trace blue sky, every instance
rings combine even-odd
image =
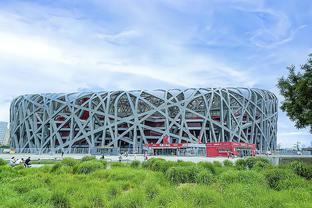
[[[298,66],[306,61],[308,54],[312,52],[312,5],[310,0],[276,1],[219,0],[211,1],[206,0],[178,1],[173,0],[143,1],[66,0],[27,1],[1,0],[0,8],[0,120],[9,121],[9,104],[12,99],[21,94],[47,92],[68,92],[92,89],[114,90],[119,89],[145,89],[199,87],[220,87],[237,86],[262,88],[274,92],[282,100],[276,87],[277,78],[287,74],[286,66],[293,64]],[[307,130],[297,130],[284,113],[279,112],[278,141],[282,146],[292,146],[297,140],[308,146],[312,141],[312,137]]]

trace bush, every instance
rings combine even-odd
[[[252,169],[255,164],[256,164],[257,160],[255,157],[249,157],[245,159],[245,167],[249,169]]]
[[[130,167],[134,168],[138,168],[140,166],[141,162],[137,160],[135,160],[131,162]]]
[[[89,160],[91,161],[86,161],[79,164],[74,167],[73,171],[74,173],[83,174],[88,174],[95,171],[99,169],[106,168],[106,163],[103,162],[105,161]]]
[[[312,167],[308,167],[308,166],[299,161],[294,161],[292,162],[291,162],[290,166],[295,174],[296,174],[309,180],[312,179]]]
[[[73,167],[78,165],[79,163],[79,161],[72,158],[67,157],[65,158],[61,161],[54,164],[51,169],[51,172],[59,174],[67,173],[71,173]]]
[[[200,162],[199,161],[198,166],[203,168],[209,171],[213,174],[216,174],[216,169],[214,165],[212,163],[208,162]]]
[[[26,196],[27,196],[27,201],[32,204],[44,205],[44,204],[48,203],[50,197],[50,193],[47,189],[43,188],[37,188],[39,189],[34,189],[29,192]]]
[[[253,167],[258,163],[257,167],[259,167],[257,168],[266,167],[270,164],[268,160],[264,158],[260,157],[247,157],[249,158],[245,159],[245,167],[249,169],[255,168]]]
[[[222,164],[218,161],[213,161],[213,165],[218,168],[221,168],[222,166]]]
[[[255,165],[254,163],[253,169],[258,170],[262,170],[266,169],[271,165],[269,163],[262,161],[256,161]]]
[[[207,186],[203,186],[191,184],[183,184],[178,187],[178,192],[180,195],[182,199],[183,203],[179,205],[174,207],[185,207],[220,207],[220,201],[222,201],[221,194],[216,191]]]
[[[6,165],[8,163],[6,161],[1,158],[0,159],[0,166]]]
[[[54,164],[51,169],[51,172],[55,172],[63,166],[61,162],[57,162],[59,163]]]
[[[197,178],[198,172],[199,174],[200,169],[195,167],[189,166],[185,166],[187,167],[172,167],[168,169],[166,173],[166,177],[172,182],[177,183],[195,183]]]
[[[290,174],[287,169],[283,169],[273,168],[275,169],[270,169],[265,172],[265,178],[267,183],[269,187],[275,190],[281,190],[283,186],[282,187],[282,182],[287,179],[291,179],[292,178]]]
[[[174,164],[172,165],[174,166],[192,166],[196,165],[192,162],[188,161],[177,160],[177,162],[170,162]],[[167,161],[169,162],[171,161]]]
[[[205,170],[203,170],[199,172],[197,176],[196,181],[197,183],[206,184],[211,184],[214,180],[213,174]]]
[[[89,161],[94,160],[96,160],[96,157],[94,156],[84,156],[83,158],[82,156],[81,162]]]
[[[111,162],[110,165],[112,168],[117,167],[127,167],[130,165],[128,163],[118,162]]]
[[[155,171],[159,171],[165,173],[166,173],[167,170],[171,167],[177,164],[176,162],[168,161],[167,161],[163,159],[154,159],[156,160],[152,160],[150,164],[148,164],[148,169]]]
[[[69,157],[65,157],[61,162],[62,164],[68,166],[73,167],[79,163],[79,161],[75,159]]]
[[[225,185],[233,183],[253,184],[259,183],[262,184],[265,182],[262,174],[259,173],[254,171],[250,171],[244,170],[240,171],[234,170],[228,170],[230,171],[223,172],[220,176],[219,178],[221,182]]]
[[[58,192],[54,192],[51,197],[51,201],[54,207],[57,208],[70,208],[70,203],[68,198],[65,193]]]
[[[241,170],[247,169],[246,168],[246,161],[243,159],[238,159],[235,164],[236,169]]]
[[[158,181],[151,177],[150,177],[145,180],[143,185],[145,193],[146,193],[146,197],[151,200],[155,199],[158,196],[161,189],[159,182],[160,181]]]
[[[113,200],[111,206],[109,207],[116,208],[137,208],[144,207],[145,198],[143,193],[138,191],[130,191],[132,192],[127,192],[127,193]]]
[[[223,163],[224,166],[228,167],[232,167],[234,165],[232,161],[228,160],[224,160]]]

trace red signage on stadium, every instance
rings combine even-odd
[[[206,146],[206,153],[207,157],[227,156],[232,156],[230,155],[239,156],[243,154],[245,156],[250,155],[254,156],[256,152],[256,146],[255,144],[236,142],[214,142],[210,143],[207,143]]]

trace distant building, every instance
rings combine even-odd
[[[8,124],[7,122],[0,121],[0,145],[6,145],[8,144],[9,136]]]

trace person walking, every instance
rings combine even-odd
[[[31,160],[29,156],[25,161],[24,166],[26,167],[30,167],[31,166],[30,162]]]

